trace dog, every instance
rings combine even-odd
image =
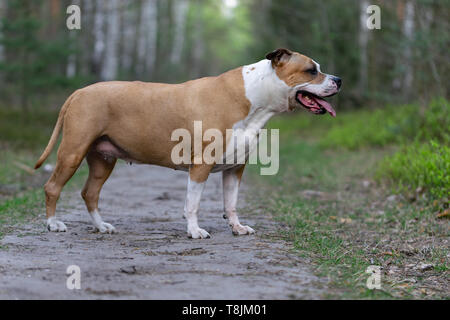
[[[227,129],[261,129],[273,115],[303,107],[315,114],[329,114],[334,117],[337,113],[324,98],[334,95],[340,91],[342,79],[322,72],[319,64],[307,56],[281,48],[268,54],[259,62],[234,69],[214,77],[207,77],[178,84],[149,83],[137,81],[131,82],[114,81],[97,83],[75,91],[62,106],[55,127],[48,144],[35,166],[37,170],[50,154],[55,145],[62,129],[62,138],[57,155],[57,160],[53,173],[44,187],[46,199],[47,229],[53,232],[65,232],[68,228],[55,217],[56,204],[63,187],[72,176],[85,157],[89,167],[89,175],[81,194],[94,225],[102,233],[112,233],[116,230],[111,224],[104,222],[98,211],[99,192],[113,170],[118,159],[139,163],[156,165],[189,171],[184,213],[187,223],[187,233],[190,238],[201,239],[210,237],[209,233],[198,225],[197,214],[201,197],[207,178],[211,172],[222,172],[225,217],[235,235],[247,235],[255,232],[252,228],[240,223],[236,209],[238,190],[245,164],[230,165],[201,163],[175,164],[171,158],[171,152],[177,142],[171,140],[171,133],[180,127],[193,132],[193,121],[202,120],[203,131],[213,127],[224,133]],[[208,145],[203,143],[203,149]]]

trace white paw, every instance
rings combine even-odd
[[[49,218],[47,221],[47,229],[52,232],[65,232],[67,231],[67,227],[66,226],[63,222],[59,221],[54,218]]]
[[[244,226],[240,224],[236,224],[232,226],[232,233],[235,235],[247,235],[254,234],[255,232],[255,230],[248,226]]]
[[[114,226],[110,224],[105,222],[100,222],[96,227],[97,230],[101,233],[106,233],[111,234],[116,232],[116,230]]]
[[[195,228],[188,228],[188,236],[193,239],[202,239],[209,238],[211,237],[209,233],[203,229],[197,227]]]

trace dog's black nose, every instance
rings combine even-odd
[[[334,75],[333,80],[336,84],[338,89],[340,89],[342,82],[341,78],[337,77],[335,77]]]

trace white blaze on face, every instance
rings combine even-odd
[[[311,59],[314,64],[315,64],[316,68],[319,73],[321,72],[320,64],[315,61],[316,60]]]
[[[304,84],[299,84],[298,86],[294,87],[295,91],[302,90],[309,92],[316,95],[320,97],[325,97],[335,93],[338,91],[337,85],[329,74],[324,74],[325,76],[324,80],[319,84],[312,84],[308,83]],[[321,72],[320,65],[316,61],[312,60],[313,62],[316,66],[318,72]]]

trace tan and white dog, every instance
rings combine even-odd
[[[99,191],[110,175],[118,158],[131,162],[150,164],[189,171],[187,194],[184,210],[188,235],[193,238],[207,238],[210,234],[198,226],[197,213],[204,185],[211,172],[222,171],[223,181],[224,210],[233,234],[240,235],[255,233],[253,229],[240,223],[236,211],[238,189],[245,165],[197,164],[175,165],[171,158],[171,151],[177,142],[171,140],[171,134],[175,129],[184,128],[192,132],[194,121],[202,120],[203,130],[215,128],[224,133],[227,129],[238,128],[245,130],[261,129],[273,115],[302,106],[316,114],[330,113],[334,117],[335,112],[329,103],[321,98],[337,94],[342,83],[339,78],[321,72],[319,64],[304,55],[285,49],[278,49],[268,54],[264,60],[226,72],[216,77],[207,77],[179,84],[146,83],[142,82],[101,82],[76,91],[67,100],[61,109],[54,131],[46,148],[35,167],[39,168],[49,155],[56,143],[62,128],[63,134],[57,157],[57,162],[52,175],[45,185],[47,221],[48,231],[63,232],[67,230],[65,224],[55,218],[56,203],[64,186],[86,157],[89,168],[89,176],[81,193],[96,228],[101,232],[113,233],[115,229],[112,225],[103,221],[98,212]]]

